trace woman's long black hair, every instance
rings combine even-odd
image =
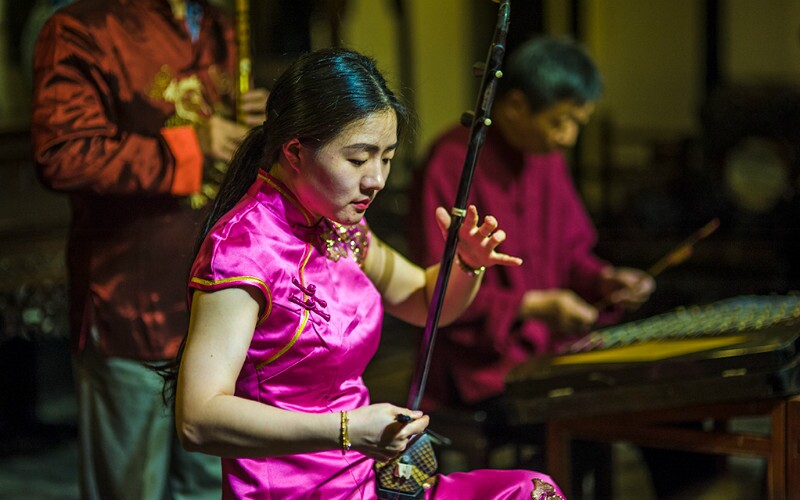
[[[259,169],[268,170],[278,160],[283,144],[295,138],[311,148],[320,148],[332,140],[351,123],[379,111],[393,110],[396,115],[398,141],[412,124],[411,111],[392,93],[372,58],[351,50],[342,48],[326,48],[306,54],[297,59],[276,81],[270,92],[266,107],[266,119],[264,124],[251,130],[233,156],[218,194],[202,227],[195,248],[195,256],[206,236],[219,219],[236,205],[256,179]],[[173,405],[177,379],[177,374],[186,340],[185,336],[176,359],[160,371],[165,380],[164,394],[165,402]]]
[[[278,159],[282,145],[292,139],[297,138],[305,145],[313,148],[324,146],[350,123],[377,111],[394,110],[397,116],[399,138],[410,123],[409,111],[392,92],[371,58],[348,49],[329,48],[305,54],[297,60],[279,77],[271,91],[266,108],[267,119],[264,124],[251,130],[234,155],[217,197],[200,235],[201,241],[217,221],[235,205],[255,180],[259,169],[268,170]]]

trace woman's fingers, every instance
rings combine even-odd
[[[507,235],[505,231],[499,228],[499,221],[493,215],[486,215],[479,225],[480,217],[475,205],[468,205],[459,230],[459,239],[458,252],[465,265],[476,268],[495,265],[517,266],[522,264],[522,259],[502,253],[496,252],[496,248],[506,240]],[[436,217],[442,236],[446,240],[452,218],[445,208],[439,206],[435,212]]]

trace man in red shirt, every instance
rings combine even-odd
[[[523,257],[522,267],[488,269],[482,286],[470,309],[453,325],[439,330],[423,405],[430,410],[449,405],[489,411],[488,427],[503,430],[505,417],[504,378],[512,367],[535,355],[548,353],[570,336],[580,335],[597,322],[608,321],[623,308],[640,306],[654,290],[654,278],[639,270],[614,266],[593,254],[597,233],[576,192],[563,151],[575,145],[581,127],[590,119],[603,87],[595,62],[573,41],[551,38],[537,38],[524,43],[507,58],[499,84],[486,139],[478,157],[469,203],[505,222],[507,237],[502,246],[503,252]],[[452,207],[465,157],[470,130],[458,125],[435,141],[417,183],[421,203],[412,204],[422,214],[429,214],[438,206]],[[420,262],[427,264],[440,260],[444,244],[434,219],[421,215],[416,223],[424,229],[424,236],[411,239],[426,246],[417,249]]]
[[[150,367],[174,358],[188,326],[185,283],[198,230],[206,214],[199,206],[201,186],[215,166],[226,161],[252,124],[263,122],[266,91],[260,89],[246,96],[248,125],[233,122],[235,50],[232,23],[206,0],[79,0],[57,11],[42,28],[34,52],[34,87],[32,135],[37,172],[45,186],[69,195],[73,215],[67,251],[70,292],[70,315],[79,413],[81,498],[219,498],[221,483],[219,458],[184,452],[177,441],[172,414],[164,408],[161,396],[162,378]]]

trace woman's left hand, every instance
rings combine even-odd
[[[499,228],[497,219],[490,215],[484,217],[483,222],[479,224],[480,218],[475,205],[469,205],[465,216],[459,229],[459,234],[457,250],[458,257],[463,264],[471,268],[490,267],[495,265],[518,266],[522,264],[521,258],[497,252],[496,248],[506,239],[506,233]],[[451,217],[445,208],[439,206],[436,210],[437,221],[445,239],[451,222]]]

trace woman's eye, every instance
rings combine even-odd
[[[358,166],[362,166],[365,162],[366,164],[366,160],[351,159],[349,160],[353,165]]]
[[[389,165],[391,162],[392,158],[383,158],[382,161],[384,165]]]

